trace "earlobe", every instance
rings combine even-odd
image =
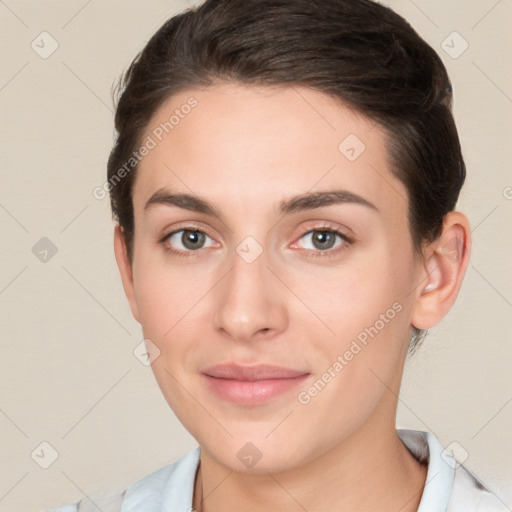
[[[128,250],[125,236],[122,229],[119,225],[116,225],[114,232],[114,249],[116,260],[120,273],[124,290],[130,306],[132,314],[136,321],[140,323],[138,308],[136,300],[133,273],[133,267],[128,254]]]
[[[418,287],[412,318],[412,325],[419,329],[428,329],[438,324],[453,306],[461,286],[469,260],[470,252],[470,231],[468,219],[460,212],[451,212],[445,216],[441,235],[429,248],[424,261],[421,274],[422,285]]]

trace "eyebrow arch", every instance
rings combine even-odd
[[[337,204],[349,203],[358,204],[369,208],[378,211],[378,208],[372,203],[360,196],[347,190],[331,190],[327,191],[322,191],[311,193],[307,193],[296,196],[280,203],[279,212],[282,214],[288,214],[293,212],[307,210]]]
[[[173,205],[181,208],[215,217],[222,218],[221,212],[207,201],[197,196],[184,193],[172,193],[166,189],[162,188],[155,192],[146,203],[144,207],[144,212],[145,212],[155,205]]]
[[[289,214],[294,212],[303,211],[336,204],[350,203],[364,206],[377,211],[379,210],[376,206],[362,197],[356,194],[346,190],[331,190],[301,194],[280,202],[278,212],[283,215]],[[160,189],[149,198],[144,207],[145,212],[155,205],[173,205],[188,210],[216,217],[222,219],[222,213],[207,201],[197,196],[184,193],[172,193],[166,189]]]

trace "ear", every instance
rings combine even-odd
[[[413,326],[419,329],[428,329],[438,324],[453,306],[461,286],[469,262],[471,243],[471,238],[469,222],[466,216],[459,212],[450,212],[444,217],[442,233],[439,238],[427,248],[420,273],[421,285],[415,289],[416,299],[414,304],[411,322]]]
[[[132,314],[136,321],[140,323],[139,318],[139,313],[135,295],[132,264],[129,258],[125,235],[121,227],[117,224],[114,231],[114,250],[117,263],[120,273],[124,290],[130,306]]]

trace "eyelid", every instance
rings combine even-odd
[[[195,250],[196,251],[190,250],[175,249],[167,243],[170,238],[177,233],[181,231],[188,231],[199,232],[205,235],[212,240],[213,244],[211,245],[218,245],[214,237],[209,234],[208,230],[192,221],[186,221],[181,224],[173,225],[172,228],[167,228],[164,235],[158,239],[158,242],[163,245],[164,245],[165,249],[175,254],[182,255],[190,255],[195,253],[199,253],[201,249]]]
[[[345,250],[354,243],[354,239],[346,234],[343,229],[337,226],[329,225],[331,224],[325,222],[320,226],[313,226],[300,233],[301,234],[291,246],[292,250],[299,250],[303,252],[306,257],[310,257],[321,258],[336,257],[340,252]],[[301,247],[298,247],[298,241],[313,232],[328,232],[338,236],[342,241],[339,245],[325,250],[315,249],[305,249]]]
[[[201,232],[207,235],[211,238],[214,238],[209,234],[209,230],[200,223],[196,223],[195,221],[185,221],[181,223],[175,224],[174,223],[171,227],[167,227],[162,230],[165,234],[160,239],[166,239],[173,234],[179,231],[185,230],[186,231],[196,231]]]
[[[299,233],[293,237],[297,240],[312,232],[319,231],[328,231],[339,234],[343,238],[349,243],[353,243],[355,239],[353,235],[353,232],[350,228],[326,221],[319,220],[321,221],[313,221],[309,222],[306,228],[302,227]]]

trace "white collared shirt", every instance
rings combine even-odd
[[[428,432],[400,429],[396,432],[417,461],[428,464],[428,469],[425,486],[417,512],[510,512],[510,508],[471,474],[467,469],[456,461],[451,454],[444,450],[435,436]],[[44,512],[97,512],[98,507],[104,512],[193,512],[192,503],[195,477],[200,457],[200,448],[197,447],[172,464],[166,466],[137,481],[119,493],[105,492],[90,497],[93,503],[86,499]]]

